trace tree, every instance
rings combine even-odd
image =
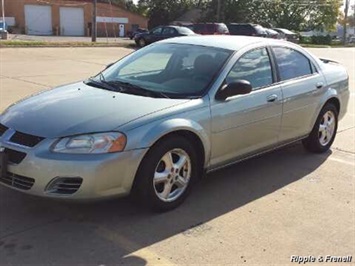
[[[143,10],[149,18],[149,27],[151,28],[160,25],[168,24],[175,20],[182,15],[188,10],[195,7],[203,1],[195,0],[173,0],[175,1],[167,0],[140,0],[138,3],[138,9]]]
[[[221,0],[220,3],[221,5],[220,10],[220,21],[225,23],[236,22],[249,22],[249,18],[252,10],[251,9],[250,1],[244,0]],[[206,11],[206,13],[202,20],[205,22],[216,22],[217,20],[218,0],[210,0],[212,1],[203,2],[202,4]]]
[[[272,25],[297,31],[319,29],[330,30],[334,29],[339,14],[339,10],[342,0],[274,0],[272,1],[253,1],[253,8],[255,13],[262,13],[253,18],[259,22],[265,21]]]
[[[232,22],[244,22],[257,23],[269,27],[281,27],[299,31],[307,29],[324,29],[328,30],[333,29],[336,23],[342,0],[221,0],[221,13],[222,21],[227,23]],[[217,0],[211,0],[206,3],[207,15],[204,19],[204,21],[216,21]]]

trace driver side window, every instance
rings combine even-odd
[[[227,83],[233,82],[237,80],[246,80],[250,82],[254,91],[263,87],[271,85],[273,82],[272,71],[269,57],[268,52],[266,48],[260,48],[248,52],[241,56],[232,69],[228,75],[226,79]]]
[[[152,31],[153,34],[156,35],[160,35],[162,32],[162,28],[160,27],[161,28],[157,28]]]

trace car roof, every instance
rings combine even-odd
[[[227,25],[245,25],[258,26],[262,26],[260,24],[248,23],[230,23]]]
[[[250,36],[244,36],[222,35],[197,35],[193,36],[190,36],[174,38],[164,40],[159,43],[174,43],[196,45],[219,48],[230,50],[239,50],[244,47],[255,44],[259,44],[272,45],[272,44],[279,45],[293,46],[293,44],[280,40]]]
[[[219,25],[224,24],[226,23],[218,22],[201,22],[199,23],[193,23],[193,25]]]

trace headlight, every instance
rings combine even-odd
[[[52,151],[60,153],[90,154],[95,153],[95,154],[106,153],[119,152],[124,150],[126,143],[126,137],[124,134],[117,132],[109,132],[107,133],[102,133],[81,135],[70,137],[62,138],[56,143],[52,149]]]

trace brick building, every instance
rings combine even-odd
[[[10,27],[15,33],[19,33],[33,35],[50,35],[73,36],[91,36],[91,31],[93,8],[93,0],[5,0],[5,20]],[[112,37],[126,36],[127,32],[139,27],[143,28],[147,28],[147,18],[129,11],[115,4],[104,3],[98,0],[97,9],[97,22],[98,36],[105,37],[107,36]]]

